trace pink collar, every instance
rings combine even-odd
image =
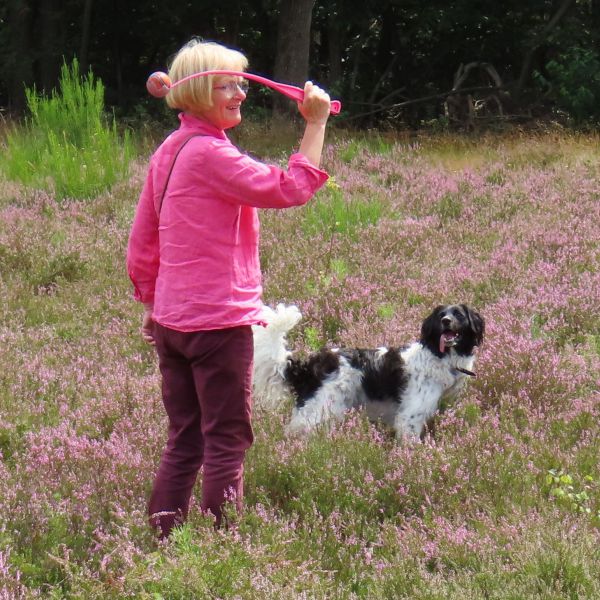
[[[183,112],[178,115],[181,125],[180,130],[183,130],[191,132],[197,132],[203,135],[207,135],[223,139],[228,139],[224,130],[220,129],[203,119],[187,113]]]

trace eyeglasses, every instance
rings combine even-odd
[[[238,89],[243,93],[247,95],[249,88],[249,82],[246,80],[239,81],[230,81],[224,84],[213,87],[213,90],[219,90],[226,91],[229,96],[233,97],[237,93]]]

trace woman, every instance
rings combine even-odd
[[[127,258],[128,271],[135,288],[135,298],[145,305],[141,332],[146,341],[156,346],[161,371],[163,402],[169,419],[168,438],[158,469],[149,504],[150,521],[163,539],[186,518],[192,489],[198,473],[203,465],[201,509],[214,514],[217,526],[221,523],[223,501],[233,499],[239,510],[243,493],[243,464],[246,450],[252,445],[251,400],[253,345],[251,326],[261,322],[261,278],[258,253],[259,227],[257,208],[283,208],[305,204],[329,177],[319,167],[330,103],[328,95],[308,81],[305,86],[305,98],[298,108],[306,123],[298,154],[292,154],[285,170],[256,161],[239,151],[227,138],[225,131],[241,123],[241,106],[246,98],[247,84],[242,78],[223,76],[203,76],[173,88],[166,97],[169,107],[180,110],[180,127],[165,140],[152,157],[130,235]],[[247,60],[242,54],[215,43],[192,41],[177,52],[168,74],[173,82],[204,70],[246,70]]]

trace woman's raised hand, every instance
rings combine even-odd
[[[319,87],[315,85],[310,81],[306,81],[304,88],[304,99],[302,103],[298,102],[298,107],[301,114],[308,124],[325,124],[329,116],[331,108],[331,101],[329,95]]]

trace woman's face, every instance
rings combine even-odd
[[[213,83],[212,96],[213,106],[202,112],[201,116],[212,124],[218,128],[223,130],[234,127],[240,123],[242,118],[240,109],[242,102],[246,99],[247,85],[247,81],[238,77],[216,77]]]

